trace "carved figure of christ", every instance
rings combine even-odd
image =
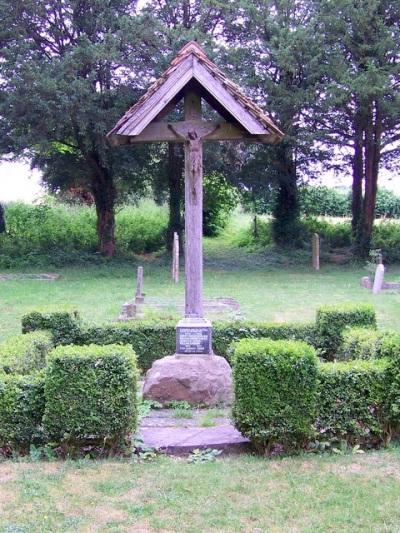
[[[215,124],[201,123],[196,124],[183,122],[179,124],[169,124],[169,128],[179,137],[184,139],[185,153],[185,318],[203,318],[203,254],[202,237],[203,215],[203,139],[219,128]],[[200,96],[193,92],[188,92],[185,96],[185,120],[192,120],[201,119],[201,105]]]

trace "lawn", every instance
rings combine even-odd
[[[252,533],[298,531],[312,532],[341,531],[400,531],[400,448],[393,448],[361,454],[333,455],[306,455],[268,460],[250,455],[222,458],[213,463],[189,464],[186,459],[161,457],[152,462],[138,463],[130,460],[43,462],[35,462],[34,458],[0,462],[0,533],[23,532],[101,531],[164,532],[247,532]],[[323,304],[349,301],[374,303],[380,327],[398,329],[400,314],[400,292],[390,291],[374,296],[359,285],[360,278],[368,273],[359,265],[337,266],[323,264],[320,272],[313,272],[305,255],[292,256],[260,251],[251,253],[235,247],[228,231],[221,238],[205,241],[205,297],[232,297],[239,301],[244,318],[262,321],[309,321],[314,319],[316,308]],[[85,320],[98,323],[116,320],[123,302],[134,296],[136,266],[143,263],[145,274],[145,292],[148,297],[176,303],[183,300],[183,280],[176,286],[171,281],[169,260],[165,257],[142,257],[131,264],[115,262],[109,265],[72,267],[56,270],[61,277],[55,282],[18,279],[0,282],[0,341],[19,332],[21,315],[36,307],[70,304],[77,306]],[[400,266],[390,266],[387,279],[400,278]],[[172,314],[170,307],[163,314]],[[42,272],[55,270],[42,268]]]
[[[351,266],[323,265],[319,272],[314,272],[308,264],[304,264],[305,254],[297,256],[278,256],[271,252],[247,252],[232,245],[229,229],[221,238],[205,240],[205,277],[204,284],[206,297],[233,297],[240,303],[242,313],[245,318],[258,321],[306,321],[313,320],[316,308],[322,304],[348,301],[373,303],[376,309],[380,327],[397,329],[400,318],[400,291],[386,291],[376,297],[360,286],[360,279],[369,273],[361,265]],[[172,284],[169,261],[165,258],[142,257],[137,262],[96,266],[82,266],[57,269],[60,278],[56,281],[17,280],[0,282],[0,340],[19,332],[21,316],[27,311],[39,306],[70,304],[76,305],[84,319],[97,323],[116,320],[123,303],[134,295],[136,264],[143,264],[145,291],[148,296],[173,303],[183,299],[184,290],[183,275],[178,285]],[[400,279],[400,266],[390,266],[387,273],[390,280]],[[53,267],[46,271],[54,271]]]
[[[400,453],[399,448],[362,455],[330,456],[304,456],[272,460],[248,456],[220,459],[213,463],[189,464],[185,459],[159,458],[155,462],[138,464],[126,461],[35,462],[7,462],[0,465],[0,532],[46,532],[51,531],[178,532],[290,532],[365,531],[396,532],[400,527]]]

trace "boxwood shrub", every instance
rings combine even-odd
[[[50,334],[44,331],[38,331],[27,334],[14,336],[8,339],[0,344],[0,372],[23,374],[27,374],[44,367],[46,363],[46,358],[49,352],[53,347]]]
[[[381,353],[382,357],[386,357],[390,362],[390,368],[389,372],[390,378],[390,383],[388,387],[386,398],[389,418],[390,422],[396,431],[400,430],[400,334],[392,332],[386,334],[383,338],[381,345]]]
[[[346,327],[353,326],[376,329],[376,317],[375,312],[372,306],[368,304],[340,304],[342,305],[324,306],[317,310],[316,321],[316,345],[321,356],[328,360],[333,360],[340,348],[343,340],[343,332]]]
[[[337,360],[368,359],[375,359],[380,357],[380,351],[383,334],[377,330],[365,328],[346,328],[343,333],[343,341],[336,355]]]
[[[137,421],[137,375],[135,355],[131,347],[114,345],[100,346],[93,345],[85,346],[70,346],[58,346],[50,353],[45,374],[45,411],[43,420],[46,431],[51,439],[71,445],[81,445],[86,442],[97,443],[112,447],[121,443],[125,435],[135,430]]]
[[[278,443],[290,448],[303,445],[312,433],[312,424],[315,418],[317,378],[317,358],[314,349],[305,343],[297,341],[275,341],[270,339],[240,340],[234,347],[234,368],[233,372],[235,392],[233,415],[236,427],[251,440],[258,450],[268,452],[274,444]]]
[[[65,306],[60,310],[55,310],[48,308],[41,310],[34,310],[26,314],[22,318],[22,333],[26,333],[38,330],[47,330],[51,331],[53,338],[54,345],[63,344],[70,344],[74,343],[80,332],[80,319],[78,311],[74,308],[69,306]]]
[[[43,373],[38,372],[31,375],[12,375],[0,374],[0,448],[8,447],[14,450],[27,451],[32,443],[42,443],[43,435],[42,420],[45,402],[44,395],[44,378]]]
[[[54,343],[63,345],[72,344],[84,345],[91,344],[105,345],[110,344],[124,344],[131,345],[137,354],[138,365],[141,370],[147,371],[155,360],[174,353],[176,344],[176,320],[146,320],[126,322],[119,322],[95,326],[81,324],[72,314],[67,320],[62,320],[51,312],[42,313],[38,312],[26,315],[23,320],[23,330],[27,330],[26,324],[29,323],[29,330],[40,329],[51,329]],[[311,324],[287,324],[257,323],[245,321],[223,322],[215,321],[213,325],[213,346],[215,353],[231,360],[231,343],[244,338],[262,338],[266,337],[274,339],[302,340],[312,345],[315,343],[315,326]]]
[[[386,440],[390,432],[388,421],[388,416],[386,395],[390,386],[390,379],[389,375],[390,363],[387,359],[365,361],[359,360],[344,362],[321,363],[318,368],[318,381],[316,430],[320,439],[328,441],[347,441],[350,445],[359,444],[376,445]]]

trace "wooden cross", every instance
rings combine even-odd
[[[164,73],[120,120],[107,136],[111,145],[132,144],[150,142],[183,142],[185,147],[185,319],[203,320],[203,255],[202,238],[203,188],[202,184],[203,172],[203,142],[237,140],[268,143],[278,143],[284,135],[267,115],[255,104],[210,61],[200,46],[195,42],[189,42],[181,50]],[[172,123],[162,121],[183,97],[184,101],[184,121]],[[220,121],[203,120],[201,106],[202,98],[222,116]]]

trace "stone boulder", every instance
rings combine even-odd
[[[193,405],[204,405],[208,406],[225,405],[230,405],[233,399],[232,384],[232,373],[231,368],[227,361],[222,357],[214,355],[172,355],[155,361],[146,374],[143,390],[143,397],[164,403],[170,401],[185,401]]]

